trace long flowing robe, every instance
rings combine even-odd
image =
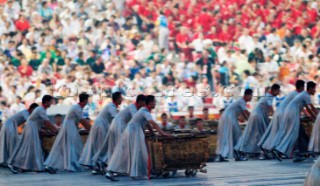
[[[234,148],[238,141],[242,133],[241,129],[239,125],[238,118],[241,113],[247,109],[245,100],[243,98],[239,98],[239,99],[227,107],[225,111],[223,113],[219,121],[218,130],[218,136],[216,154],[218,154],[222,156],[223,157],[227,157],[232,158],[234,155]]]
[[[80,157],[81,153],[83,149],[83,144],[78,129],[78,124],[81,119],[85,119],[82,108],[79,104],[74,104],[69,110],[63,122],[63,124],[59,131],[49,155],[44,164],[49,167],[51,167],[60,171],[66,170],[69,171],[83,171],[84,169],[79,163],[78,161]]]
[[[18,132],[17,127],[25,123],[29,116],[29,111],[25,109],[19,112],[6,120],[6,121],[3,125],[0,132],[0,164],[7,164],[9,163],[9,159],[12,155],[19,140],[19,136]]]
[[[275,145],[279,143],[279,139],[277,137],[279,132],[281,132],[283,128],[282,120],[283,118],[284,112],[289,103],[299,94],[297,91],[292,91],[292,92],[288,94],[285,98],[280,104],[273,115],[272,119],[267,129],[261,139],[258,145],[267,150],[272,150]]]
[[[112,121],[113,119],[117,114],[118,113],[116,105],[113,103],[108,103],[99,114],[94,123],[92,127],[83,150],[79,161],[81,165],[89,166],[93,166],[95,165],[95,161],[93,160],[95,155],[99,150],[100,148],[104,146],[104,142],[106,138],[108,132]],[[97,157],[97,161],[101,158]]]
[[[248,122],[244,131],[235,148],[235,150],[248,153],[260,153],[261,151],[260,146],[259,148],[258,143],[263,135],[269,123],[269,118],[270,108],[272,107],[272,103],[274,96],[269,93],[268,92],[265,96],[260,99],[257,105],[253,111],[252,111],[248,120]]]
[[[128,123],[132,118],[135,113],[137,112],[137,108],[135,104],[130,104],[130,105],[121,111],[119,113],[114,119],[112,122],[106,137],[103,143],[103,144],[93,159],[95,160],[99,157],[102,157],[102,162],[108,165],[108,161],[111,157],[113,153],[114,149],[116,145],[121,139],[122,134],[126,127]]]
[[[300,125],[300,113],[305,106],[309,104],[311,104],[311,99],[310,94],[308,94],[305,90],[298,95],[290,102],[285,110],[283,121],[284,128],[282,136],[281,133],[279,137],[280,141],[279,144],[275,146],[275,149],[282,153],[286,154],[289,157],[297,140],[299,135]]]
[[[143,107],[135,114],[124,131],[120,141],[117,144],[114,151],[112,156],[109,162],[108,169],[110,171],[127,174],[131,177],[141,177],[146,178],[148,174],[148,153],[145,138],[144,130],[147,125],[149,120],[152,120],[152,116],[147,108]]]
[[[319,186],[320,184],[320,156],[312,166],[310,171],[307,176],[304,183],[304,186]]]
[[[9,159],[10,164],[20,169],[34,171],[43,171],[44,169],[43,161],[44,161],[39,133],[44,121],[49,120],[45,108],[40,106],[34,110],[27,120],[26,124],[25,124],[21,139],[15,148],[13,155]]]

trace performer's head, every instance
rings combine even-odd
[[[271,93],[274,97],[275,96],[279,95],[280,91],[280,85],[278,84],[273,84],[270,89],[270,95]]]
[[[42,104],[44,108],[49,108],[51,106],[53,99],[54,98],[50,95],[47,95],[43,96],[42,100]]]
[[[200,118],[199,117],[196,121],[196,125],[198,130],[201,131],[205,130],[204,129],[203,120]]]
[[[205,120],[209,119],[209,112],[208,108],[203,108],[203,119]]]
[[[314,95],[316,91],[316,83],[315,83],[312,81],[311,81],[307,83],[307,91],[310,95]]]
[[[138,95],[136,99],[136,103],[137,109],[141,108],[141,107],[145,106],[146,98],[146,96],[142,94],[141,94],[139,95]]]
[[[33,103],[30,105],[28,110],[30,114],[34,111],[33,110],[39,106],[37,103]]]
[[[156,103],[155,96],[151,95],[147,95],[149,96],[146,96],[146,107],[150,110],[154,109],[156,105]]]
[[[119,105],[121,104],[123,100],[122,95],[122,93],[120,92],[115,92],[113,93],[112,94],[112,100],[114,104],[118,106]]]
[[[181,116],[178,121],[178,126],[179,124],[180,128],[184,128],[185,127],[187,123],[186,118],[185,116]]]
[[[194,111],[194,106],[188,106],[188,110],[190,118],[191,117],[193,117]]]
[[[168,121],[168,117],[166,113],[162,113],[161,118],[162,125],[163,124],[165,124],[166,125]]]
[[[297,80],[295,84],[296,90],[297,92],[301,92],[304,91],[305,87],[305,81],[301,80]]]
[[[86,93],[84,92],[80,94],[79,97],[79,103],[83,108],[86,104],[87,105],[89,97],[90,96]]]
[[[55,119],[55,123],[58,127],[59,126],[61,125],[63,120],[63,116],[60,114],[56,114],[54,118]]]
[[[251,89],[246,89],[244,93],[244,95],[243,99],[247,102],[251,101],[252,99],[253,94],[253,90]]]

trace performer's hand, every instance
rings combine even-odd
[[[173,135],[169,133],[165,132],[161,133],[161,135],[168,137],[173,137]]]

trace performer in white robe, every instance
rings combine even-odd
[[[218,136],[216,154],[220,156],[218,161],[229,161],[225,158],[233,158],[234,156],[234,148],[238,141],[242,133],[238,120],[239,115],[242,114],[245,119],[248,119],[250,114],[245,103],[251,101],[253,92],[251,89],[246,89],[243,97],[239,99],[227,107],[225,111],[223,113],[219,121],[218,130]],[[240,160],[245,160],[247,159],[237,156],[236,159],[242,161]]]
[[[308,147],[308,151],[313,152],[319,154],[320,152],[320,114],[318,113],[316,120],[313,126],[312,132],[309,143]]]
[[[95,164],[96,162],[100,163],[100,155],[95,158],[94,158],[97,153],[99,149],[103,147],[103,142],[105,141],[109,128],[114,117],[118,114],[117,107],[121,104],[123,99],[121,93],[122,92],[116,92],[112,94],[112,102],[106,105],[103,109],[99,114],[94,123],[92,127],[88,137],[84,148],[79,161],[81,165],[88,166],[92,168],[96,169]],[[93,171],[94,175],[96,172],[94,169]],[[93,161],[96,160],[98,161]]]
[[[123,134],[121,140],[117,144],[108,165],[108,171],[105,177],[113,181],[118,181],[113,176],[112,172],[122,173],[127,174],[134,179],[137,178],[146,178],[148,175],[148,153],[145,138],[144,130],[147,126],[151,133],[154,127],[161,135],[170,136],[171,135],[161,130],[159,126],[155,122],[152,118],[150,111],[155,108],[156,102],[154,96],[146,96],[146,107],[142,107],[133,117],[128,124]]]
[[[9,163],[8,161],[10,156],[12,155],[19,140],[19,136],[18,132],[17,127],[25,123],[28,118],[35,108],[38,107],[38,104],[34,103],[30,105],[29,109],[26,109],[19,112],[6,120],[6,121],[3,125],[0,132],[0,165],[8,165]]]
[[[36,171],[45,171],[43,163],[44,160],[39,133],[42,126],[43,125],[54,133],[57,133],[57,129],[50,122],[48,117],[46,113],[46,109],[50,107],[53,97],[49,95],[45,95],[42,99],[42,106],[37,107],[32,113],[27,120],[23,131],[21,139],[16,146],[13,155],[9,159],[10,164],[8,166],[12,173],[17,173],[16,168],[23,170]]]
[[[319,186],[320,184],[320,157],[318,157],[318,158],[315,162],[311,168],[311,169],[306,178],[304,184],[304,186]]]
[[[80,156],[83,149],[83,144],[78,129],[79,122],[89,131],[91,126],[88,120],[84,118],[83,109],[87,104],[88,102],[89,95],[85,93],[81,93],[79,96],[79,102],[71,107],[66,116],[63,122],[63,124],[59,131],[49,155],[44,164],[49,171],[49,173],[54,174],[57,170],[61,171],[65,170],[74,172],[76,171],[80,171],[84,170],[84,167],[80,166],[79,161]]]
[[[269,123],[269,117],[273,112],[272,104],[274,97],[278,95],[280,92],[280,86],[277,84],[273,84],[271,87],[270,92],[266,93],[266,95],[265,96],[260,98],[257,105],[251,113],[247,123],[246,127],[235,148],[236,151],[238,151],[246,153],[261,153],[261,149],[258,145],[258,143],[263,135]],[[264,158],[261,155],[260,159]]]
[[[100,167],[101,171],[105,172],[103,167],[108,164],[108,162],[112,155],[114,151],[114,149],[118,141],[122,140],[121,139],[122,134],[126,127],[128,122],[132,119],[133,115],[142,107],[145,106],[145,96],[143,95],[138,95],[135,104],[131,104],[121,111],[119,113],[114,119],[112,122],[108,132],[101,149],[97,152],[96,157],[94,159],[98,157],[102,157],[102,162],[105,164]]]
[[[303,109],[305,107],[313,119],[315,119],[318,112],[311,102],[311,97],[309,96],[314,95],[314,94],[316,90],[316,84],[313,82],[308,82],[307,85],[307,91],[303,91],[292,100],[287,107],[285,111],[282,125],[284,125],[284,135],[279,137],[279,139],[281,139],[279,144],[275,146],[274,150],[272,151],[275,157],[280,161],[281,161],[281,155],[283,154],[288,156],[289,157],[299,136],[300,124],[300,113]]]
[[[297,80],[295,86],[296,86],[296,90],[292,92],[285,96],[285,98],[280,104],[277,108],[268,127],[260,141],[258,145],[263,149],[268,151],[272,150],[275,145],[279,143],[279,139],[277,138],[278,134],[279,133],[283,131],[283,125],[281,125],[281,121],[283,117],[285,109],[286,109],[288,104],[301,92],[303,91],[305,86],[305,82],[302,80]]]

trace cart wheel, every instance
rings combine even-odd
[[[170,176],[170,172],[166,171],[165,170],[162,174],[163,179],[164,178],[168,178]]]
[[[151,170],[151,174],[156,176],[157,177],[161,176],[162,175],[161,171],[157,170]]]
[[[194,177],[196,176],[198,171],[196,170],[192,170],[191,172],[190,170],[190,174],[193,178]]]
[[[185,176],[188,177],[190,176],[190,170],[187,169],[185,172]]]
[[[172,170],[171,177],[175,177],[177,173],[177,170],[174,170],[173,172]]]

